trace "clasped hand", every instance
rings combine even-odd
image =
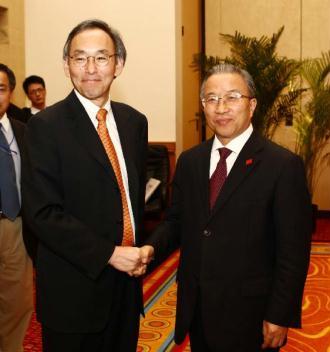
[[[153,258],[154,254],[154,247],[147,245],[140,247],[116,246],[114,251],[112,255],[109,260],[109,264],[115,268],[120,271],[126,272],[128,275],[137,277],[146,273],[147,266]]]

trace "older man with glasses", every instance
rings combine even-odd
[[[249,73],[235,66],[224,63],[214,67],[207,73],[201,88],[201,101],[208,125],[214,133],[213,138],[183,153],[179,158],[173,183],[172,204],[164,221],[147,241],[157,256],[178,241],[181,245],[181,255],[178,273],[178,291],[175,341],[180,344],[189,333],[192,351],[215,352],[242,352],[277,351],[285,344],[288,327],[299,327],[301,323],[301,311],[302,297],[309,261],[311,226],[311,206],[305,178],[302,160],[296,155],[259,135],[254,130],[251,122],[257,103],[254,83]]]
[[[138,248],[140,240],[140,228],[144,206],[146,153],[147,149],[147,121],[144,115],[127,105],[111,101],[109,94],[113,81],[122,72],[126,58],[126,49],[118,33],[105,22],[98,20],[88,20],[79,24],[70,32],[63,50],[64,69],[67,76],[71,79],[74,89],[68,97],[38,114],[38,118],[30,120],[27,130],[27,161],[24,168],[25,174],[23,186],[24,203],[30,225],[39,240],[37,263],[37,316],[42,325],[43,347],[45,352],[112,351],[136,351],[139,326],[139,316],[143,309],[141,280],[137,277],[145,272],[147,263],[151,257],[145,248]]]

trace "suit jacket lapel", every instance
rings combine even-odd
[[[68,118],[69,124],[72,130],[72,133],[90,156],[98,161],[98,162],[106,171],[113,179],[117,183],[116,178],[112,168],[101,141],[94,126],[93,125],[87,113],[73,91],[72,91],[70,95],[66,98],[66,102],[68,107]]]
[[[210,156],[213,143],[213,137],[201,145],[201,149],[199,150],[200,154],[197,159],[199,162],[198,169],[199,175],[199,180],[201,180],[200,192],[201,194],[200,198],[201,200],[201,206],[200,208],[204,213],[205,220],[209,217],[210,213],[209,200],[209,178],[210,160]]]
[[[249,176],[254,169],[260,161],[260,156],[259,158],[258,153],[263,147],[263,142],[261,138],[254,132],[244,146],[234,164],[231,170],[216,202],[213,208],[209,220],[218,211],[223,207],[230,197],[236,190],[244,179]]]
[[[23,144],[25,127],[22,123],[18,122],[17,122],[13,119],[9,118],[10,123],[19,149],[21,154],[22,154],[24,146]]]

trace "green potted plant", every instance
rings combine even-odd
[[[326,166],[330,166],[330,153],[325,151],[326,146],[330,140],[330,51],[322,54],[321,58],[310,59],[304,60],[301,66],[301,72],[303,83],[307,85],[307,89],[300,112],[294,120],[294,127],[297,137],[295,151],[303,158],[305,165],[308,184],[311,195],[314,194],[315,188],[320,175]]]

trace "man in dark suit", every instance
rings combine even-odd
[[[15,86],[15,76],[11,69],[4,64],[0,64],[0,352],[23,352],[23,342],[26,330],[29,324],[33,308],[32,262],[28,255],[23,241],[22,220],[20,212],[21,199],[20,195],[21,169],[21,156],[23,152],[23,142],[25,127],[22,123],[11,118],[7,112],[13,90]]]
[[[147,241],[155,250],[156,256],[176,240],[181,241],[181,257],[178,272],[178,290],[175,341],[180,344],[189,332],[192,351],[242,352],[275,351],[285,343],[288,327],[299,327],[301,323],[301,302],[309,261],[311,226],[311,207],[309,193],[306,186],[303,163],[299,157],[289,151],[258,135],[253,129],[251,121],[256,106],[255,87],[251,76],[244,70],[229,64],[221,64],[210,70],[201,87],[201,98],[208,125],[216,133],[213,138],[183,153],[179,158],[173,183],[172,204],[164,221]]]
[[[24,107],[22,110],[26,116],[26,121],[28,121],[32,115],[34,115],[42,110],[46,108],[46,87],[44,79],[42,77],[35,75],[31,75],[26,78],[23,83],[23,88],[26,95],[31,103],[31,107]]]
[[[40,112],[37,119],[30,119],[27,130],[27,161],[24,167],[23,193],[25,209],[31,226],[39,240],[37,263],[37,316],[42,325],[43,345],[44,351],[52,352],[95,351],[136,351],[140,314],[143,310],[141,282],[136,276],[145,273],[144,249],[138,248],[140,227],[144,205],[145,181],[145,167],[147,147],[147,121],[144,115],[127,105],[110,101],[109,93],[112,82],[122,71],[126,57],[126,50],[118,33],[101,20],[88,20],[79,24],[70,32],[63,50],[64,67],[66,74],[72,81],[74,89],[64,100]]]

